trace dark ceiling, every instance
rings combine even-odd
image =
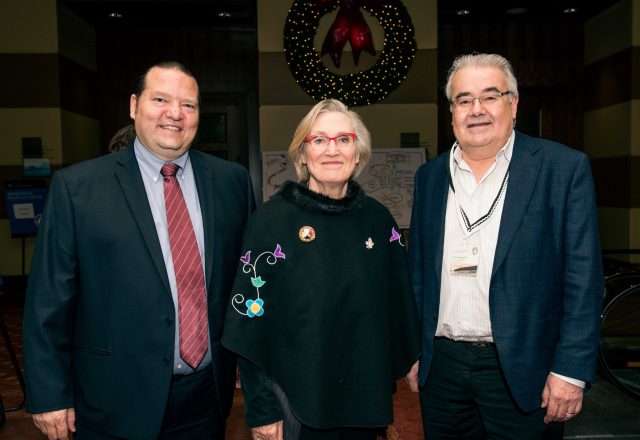
[[[211,27],[255,27],[257,22],[256,17],[256,0],[128,0],[58,0],[63,4],[75,12],[95,27],[129,27],[133,26],[176,27],[206,26]],[[540,21],[577,21],[584,22],[620,0],[560,0],[554,1],[504,0],[480,2],[476,0],[439,0],[438,5],[438,24],[509,21],[523,22]],[[459,15],[462,10],[468,11],[468,15]],[[566,13],[571,8],[575,8],[574,12]]]
[[[96,27],[157,27],[161,28],[205,26],[210,27],[256,27],[256,0],[131,0],[127,1],[117,0],[57,0]]]
[[[534,1],[530,0],[504,0],[480,2],[469,0],[439,0],[438,5],[438,13],[439,23],[449,24],[459,22],[529,21],[547,21],[551,22],[564,21],[586,21],[621,0],[593,0],[589,1],[581,0]],[[463,15],[466,10],[469,15]]]

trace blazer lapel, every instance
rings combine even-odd
[[[204,233],[205,251],[205,274],[207,290],[211,285],[211,279],[213,259],[215,220],[214,211],[215,211],[213,195],[213,180],[210,175],[212,172],[205,162],[199,156],[200,152],[190,150],[191,159],[191,165],[193,168],[199,203],[201,208]]]
[[[432,209],[426,213],[427,216],[431,216],[431,213],[438,213],[434,218],[434,225],[435,229],[433,239],[436,240],[434,256],[434,267],[437,278],[437,286],[440,286],[441,282],[442,264],[445,230],[446,212],[450,180],[449,157],[447,154],[446,159],[441,161],[441,166],[437,168],[434,178],[433,203]]]
[[[538,149],[532,147],[525,136],[516,131],[513,152],[509,169],[509,179],[505,197],[503,211],[493,265],[492,278],[497,272],[505,258],[525,213],[533,192],[541,164],[541,160],[536,155]]]
[[[141,234],[145,242],[155,266],[168,292],[171,292],[166,269],[152,214],[149,207],[149,203],[140,171],[134,152],[133,143],[127,147],[128,154],[123,155],[119,162],[120,168],[116,170],[116,176]]]

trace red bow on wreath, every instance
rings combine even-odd
[[[339,0],[340,9],[334,22],[328,32],[323,43],[321,51],[321,57],[329,53],[334,65],[339,69],[343,49],[347,41],[351,44],[355,65],[358,65],[360,53],[365,50],[375,57],[376,53],[373,43],[370,29],[365,20],[359,8],[360,5],[377,4],[382,2],[382,0]],[[334,0],[316,0],[316,4],[320,7],[325,7]]]

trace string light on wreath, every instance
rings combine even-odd
[[[297,82],[309,96],[317,100],[332,98],[339,99],[349,106],[359,106],[372,104],[381,101],[403,82],[415,57],[416,46],[414,29],[409,15],[401,0],[295,0],[289,11],[284,31],[284,50],[289,68]],[[364,50],[372,54],[376,53],[371,40],[370,32],[358,8],[365,10],[377,19],[384,31],[384,41],[383,48],[375,64],[366,70],[342,75],[330,71],[321,60],[324,53],[329,53],[334,64],[339,67],[343,48],[348,40],[351,44],[355,62],[357,66],[360,51]],[[314,49],[314,39],[321,18],[338,7],[342,7],[325,40],[321,53]]]

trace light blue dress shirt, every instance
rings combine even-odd
[[[180,358],[178,305],[177,286],[169,239],[168,226],[166,217],[164,193],[164,181],[160,171],[162,167],[166,162],[153,154],[136,138],[134,142],[134,151],[141,173],[162,251],[175,309],[175,320],[176,326],[173,370],[175,374],[187,374],[195,371]],[[183,194],[195,233],[204,272],[205,265],[204,236],[203,222],[193,170],[188,152],[172,162],[180,167],[176,176]],[[198,368],[200,370],[211,363],[211,344],[209,339],[207,353]],[[206,273],[203,281],[206,286]]]

